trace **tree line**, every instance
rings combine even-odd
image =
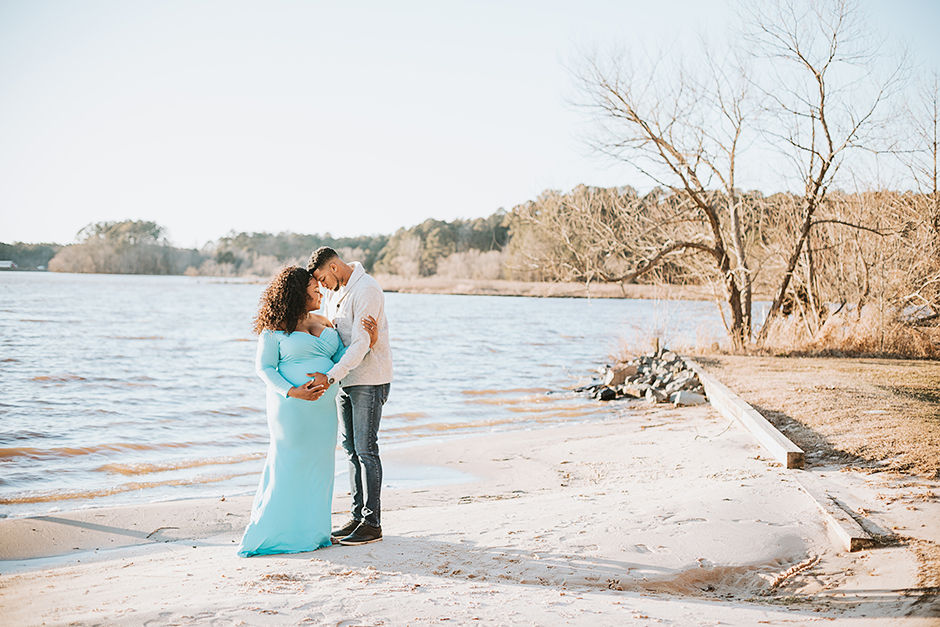
[[[336,248],[345,259],[361,261],[369,272],[414,277],[428,276],[535,281],[613,282],[710,286],[719,300],[724,298],[725,277],[711,255],[698,248],[695,255],[668,244],[663,254],[663,239],[708,243],[700,234],[705,225],[700,217],[676,218],[691,213],[688,199],[674,190],[656,188],[642,195],[631,187],[600,188],[581,185],[567,192],[549,190],[507,212],[500,209],[488,218],[450,221],[429,220],[394,234],[351,238],[285,233],[233,233],[197,250],[171,247],[161,226],[147,221],[102,222],[83,228],[75,245],[17,245],[0,248],[24,268],[28,257],[14,257],[16,249],[34,255],[33,261],[46,260],[51,271],[269,277],[285,264],[304,265],[311,251],[324,244]],[[858,320],[864,311],[876,311],[881,318],[878,329],[940,312],[940,240],[936,215],[937,194],[889,191],[849,193],[832,189],[820,205],[810,238],[792,273],[779,316],[797,326],[800,335],[811,338],[833,332],[826,322],[851,314]],[[804,200],[798,195],[738,191],[735,196],[741,218],[741,233],[752,292],[769,302],[790,261],[790,244],[802,228],[798,208]],[[719,190],[708,194],[709,203],[727,208],[732,200]],[[923,346],[900,351],[919,355]]]
[[[0,260],[13,261],[19,269],[46,269],[49,262],[63,246],[58,244],[48,243],[26,243],[16,242],[9,244],[0,242]]]
[[[0,258],[14,261],[21,270],[45,267],[56,272],[138,274],[177,274],[217,276],[269,277],[286,264],[305,265],[312,251],[323,245],[334,247],[344,259],[360,261],[369,272],[393,274],[411,277],[441,275],[458,277],[500,279],[506,275],[503,251],[509,240],[509,215],[500,209],[490,217],[448,222],[430,219],[410,228],[401,228],[395,234],[338,238],[325,234],[233,232],[199,249],[176,248],[167,241],[165,228],[153,221],[132,220],[91,223],[78,232],[75,244],[64,246],[53,244],[0,244]]]

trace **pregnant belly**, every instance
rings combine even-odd
[[[329,358],[321,357],[300,361],[282,362],[278,365],[278,369],[283,377],[296,387],[306,382],[311,378],[307,373],[326,373],[334,366],[333,362]]]

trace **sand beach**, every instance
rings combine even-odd
[[[386,452],[387,468],[421,468],[427,485],[384,492],[384,541],[360,547],[335,546],[310,553],[244,559],[234,553],[250,508],[250,497],[181,501],[0,520],[0,623],[7,625],[756,625],[936,625],[940,620],[936,583],[927,579],[922,548],[940,543],[940,507],[935,480],[851,472],[817,464],[804,470],[787,469],[768,456],[741,425],[727,420],[709,405],[687,408],[637,403],[599,404],[596,422],[438,440]],[[864,551],[846,552],[801,483],[810,474],[864,514],[867,529],[907,541],[886,541]],[[348,498],[338,490],[334,503],[334,523],[344,522]],[[460,472],[464,482],[435,484],[435,469],[449,478]]]

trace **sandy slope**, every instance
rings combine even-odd
[[[725,421],[709,407],[679,409],[613,404],[600,406],[595,423],[439,441],[386,454],[387,466],[413,464],[462,470],[475,480],[385,493],[385,541],[362,547],[334,547],[307,554],[241,559],[234,553],[250,504],[248,499],[192,501],[0,522],[0,622],[4,625],[450,625],[756,625],[760,624],[937,625],[937,600],[915,590],[918,569],[913,547],[898,546],[845,555],[834,543],[817,509],[790,472],[767,458],[743,428]],[[840,476],[846,498],[870,499],[893,486],[872,486],[869,478]],[[904,524],[936,525],[940,510],[927,500]],[[780,574],[818,556],[820,560],[793,577],[780,580]],[[343,522],[347,496],[334,500],[335,522]]]

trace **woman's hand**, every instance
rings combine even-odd
[[[362,321],[362,325],[370,337],[370,349],[374,346],[378,338],[378,330],[376,320],[371,316],[366,316]]]

